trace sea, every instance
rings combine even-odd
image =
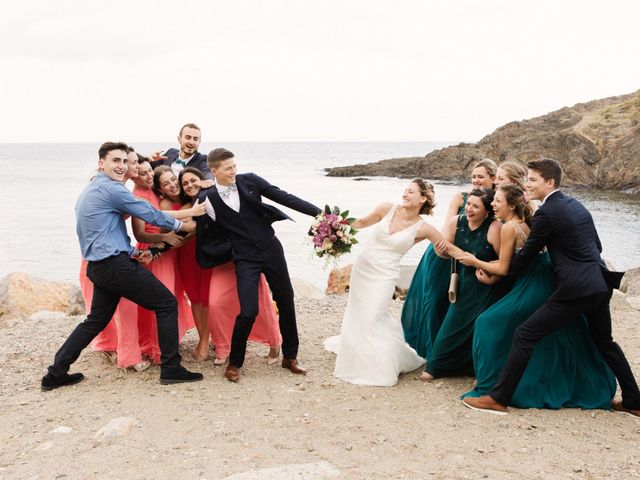
[[[97,144],[90,143],[20,144],[0,144],[0,171],[7,173],[0,205],[4,225],[0,251],[0,278],[14,272],[25,272],[41,279],[77,283],[80,263],[80,252],[75,227],[75,201],[97,167]],[[399,157],[420,156],[457,142],[426,142],[223,142],[200,145],[203,153],[222,145],[234,152],[240,172],[254,172],[276,185],[321,207],[325,205],[337,206],[356,217],[367,214],[381,202],[399,203],[408,180],[388,177],[354,178],[327,177],[324,168],[358,164]],[[609,191],[575,189],[567,192],[583,202],[592,213],[604,247],[603,256],[618,270],[640,267],[640,195]],[[284,246],[291,277],[304,280],[324,290],[329,272],[334,265],[314,256],[311,241],[307,234],[311,221],[310,217],[285,208],[295,222],[285,221],[274,223],[277,235]],[[456,192],[468,189],[468,185],[434,182],[437,205],[433,215],[426,219],[438,228],[442,226],[449,202]],[[358,232],[359,245],[338,260],[341,266],[351,263],[371,234],[371,228]],[[403,259],[403,264],[417,264],[428,244],[423,242],[413,247]],[[144,154],[173,147],[171,143],[132,143],[135,149]]]

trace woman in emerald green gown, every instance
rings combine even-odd
[[[496,289],[490,283],[496,279],[483,275],[478,275],[475,268],[457,265],[458,279],[457,300],[449,305],[444,316],[439,316],[435,310],[428,312],[426,335],[427,345],[425,349],[426,357],[426,367],[420,379],[427,381],[437,377],[465,375],[473,375],[472,348],[472,339],[475,319],[497,299]],[[494,219],[491,204],[493,197],[493,190],[473,190],[468,196],[464,214],[451,219],[445,238],[456,246],[472,252],[479,258],[488,261],[497,259],[500,246],[500,234],[501,224]]]
[[[586,320],[582,319],[546,337],[536,345],[530,362],[510,404],[517,407],[549,408],[578,407],[587,409],[598,408],[608,409],[616,390],[615,378],[596,348],[590,335]],[[462,395],[476,397],[488,394],[496,380],[506,360],[515,329],[524,321],[544,302],[554,289],[555,281],[549,256],[545,251],[523,274],[516,279],[510,292],[476,319],[473,340],[473,360],[477,382],[473,390]],[[506,185],[498,188],[493,205],[496,216],[505,222],[501,232],[501,245],[499,261],[494,263],[483,261],[470,253],[465,254],[452,248],[447,250],[463,264],[486,271],[491,274],[505,275],[514,252],[521,248],[529,233],[529,225],[532,212],[522,189],[515,185]]]
[[[451,260],[437,255],[433,245],[429,245],[422,257],[413,276],[402,310],[401,318],[405,339],[410,346],[414,348],[421,357],[425,358],[432,345],[432,341],[440,327],[440,322],[446,314],[449,307],[447,291],[449,285]],[[492,189],[498,168],[492,160],[484,159],[474,165],[471,177],[471,184],[474,189]],[[450,202],[445,222],[445,228],[453,218],[464,213],[468,193],[459,191]]]

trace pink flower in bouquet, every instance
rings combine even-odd
[[[348,217],[348,211],[341,212],[338,207],[333,207],[325,206],[325,210],[315,217],[314,221],[311,226],[308,233],[311,236],[314,247],[314,251],[317,256],[336,261],[341,254],[350,252],[351,246],[358,243],[355,238],[356,230],[350,226],[356,219]]]

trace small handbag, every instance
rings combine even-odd
[[[451,275],[448,293],[449,303],[455,303],[457,299],[458,278],[457,267],[457,262],[453,257],[451,260]]]

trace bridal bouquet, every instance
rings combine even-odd
[[[328,260],[332,258],[335,262],[341,254],[350,252],[352,245],[359,243],[355,237],[357,231],[350,226],[356,219],[348,217],[349,212],[348,210],[341,212],[339,207],[330,207],[326,205],[324,211],[316,216],[309,230],[308,234],[312,239],[315,254],[319,257],[324,257]]]

